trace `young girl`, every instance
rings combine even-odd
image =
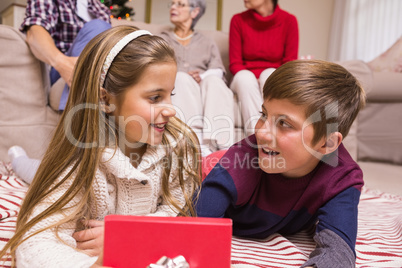
[[[175,111],[171,103],[171,97],[177,71],[174,52],[163,39],[129,26],[118,26],[95,37],[86,47],[78,60],[66,109],[56,130],[53,138],[24,200],[18,217],[16,233],[0,253],[0,260],[9,251],[19,267],[99,267],[102,263],[102,257],[90,256],[79,250],[73,234],[85,228],[86,219],[102,220],[107,214],[152,215],[168,216],[193,215],[192,198],[194,191],[199,185],[198,141],[194,133],[183,123],[174,117]]]

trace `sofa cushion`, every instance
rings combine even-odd
[[[379,72],[383,71],[392,72],[397,72],[401,73],[402,71],[402,37],[401,37],[388,49],[383,53],[368,63],[371,68],[375,71]]]
[[[8,159],[7,154],[8,148],[13,145],[20,145],[24,147],[30,156],[39,157],[46,147],[49,140],[46,136],[50,135],[58,121],[58,114],[48,107],[48,103],[46,81],[48,81],[48,73],[44,64],[35,58],[31,52],[25,41],[25,36],[14,28],[4,25],[0,25],[0,82],[0,98],[1,102],[0,107],[0,136],[5,138],[0,139],[0,159],[4,160]]]
[[[47,96],[43,79],[44,65],[34,57],[25,41],[25,36],[13,28],[1,24],[0,31],[1,40],[0,45],[0,81],[8,81],[0,84],[0,90],[2,105],[0,105],[1,123],[12,121],[15,122],[31,122],[39,118],[43,118],[43,114],[40,115],[32,113],[32,109],[44,109],[47,103]],[[15,104],[15,99],[19,99],[19,106],[17,110],[13,109]],[[35,92],[40,92],[40,94],[35,94]]]
[[[367,94],[368,102],[402,102],[402,73],[392,72],[379,72],[373,71],[373,86],[371,91]]]
[[[385,162],[402,165],[402,119],[400,116],[400,111],[402,111],[402,103],[387,103],[385,106],[384,103],[367,103],[366,107],[358,114],[358,129],[357,133],[358,141],[358,159],[362,161]]]
[[[336,62],[339,64],[349,71],[350,73],[356,77],[356,78],[360,83],[364,90],[366,94],[368,94],[372,91],[373,87],[373,73],[368,64],[360,60],[348,60],[350,61],[346,61]]]
[[[59,111],[59,106],[62,94],[64,90],[66,84],[63,78],[60,78],[51,86],[49,96],[49,104],[51,108],[55,111]]]

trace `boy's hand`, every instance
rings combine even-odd
[[[104,235],[104,222],[95,220],[88,220],[82,224],[90,228],[80,231],[73,233],[73,237],[77,242],[77,248],[81,250],[85,253],[90,256],[98,256],[102,253],[103,249]]]

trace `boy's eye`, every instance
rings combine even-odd
[[[279,126],[287,128],[291,128],[292,126],[284,120],[280,120],[279,122]]]

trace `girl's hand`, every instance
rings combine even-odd
[[[72,237],[77,241],[77,248],[81,250],[85,253],[90,256],[101,256],[103,251],[104,233],[104,222],[95,220],[89,220],[82,223],[89,228],[81,231],[75,232]]]

